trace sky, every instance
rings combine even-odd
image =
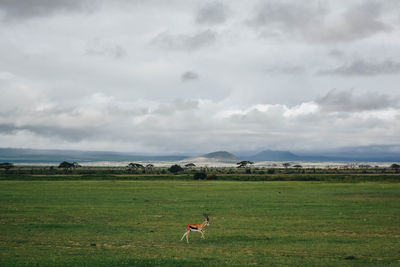
[[[205,153],[218,150],[236,151],[285,150],[327,150],[340,147],[391,144],[400,144],[400,2],[396,0],[377,1],[363,0],[254,1],[140,0],[28,0],[24,1],[0,0],[0,147],[117,151],[156,154],[188,154]]]

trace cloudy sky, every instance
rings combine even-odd
[[[398,0],[376,1],[363,0],[274,1],[120,0],[111,1],[101,0],[0,0],[0,147],[13,147],[59,149],[103,150],[166,154],[175,153],[200,153],[218,150],[239,151],[270,149],[307,150],[377,144],[400,144],[400,4]]]

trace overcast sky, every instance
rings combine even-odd
[[[195,154],[218,150],[239,151],[271,149],[292,150],[307,150],[376,144],[400,144],[400,0],[375,1],[322,1],[279,1],[113,0],[0,0],[0,147],[13,147],[59,149],[103,150],[166,154],[176,153]]]

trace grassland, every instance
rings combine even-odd
[[[24,181],[2,180],[0,184],[0,265],[9,266],[19,265],[30,266],[146,266],[150,265],[177,266],[267,265],[272,266],[399,266],[400,260],[400,183],[379,182],[341,183],[281,181],[269,182],[172,180],[168,181],[79,180],[65,181]],[[190,233],[190,244],[180,240],[187,223],[201,223],[203,213],[210,214],[211,223],[206,232],[206,239],[202,240],[199,233]]]

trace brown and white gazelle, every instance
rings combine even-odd
[[[205,238],[204,233],[203,227],[204,229],[204,227],[209,225],[209,219],[207,215],[203,215],[205,216],[205,220],[203,223],[199,224],[187,224],[186,230],[187,230],[182,237],[181,240],[186,236],[187,243],[189,243],[188,238],[188,236],[191,231],[196,232],[202,233],[201,234],[203,239]]]

